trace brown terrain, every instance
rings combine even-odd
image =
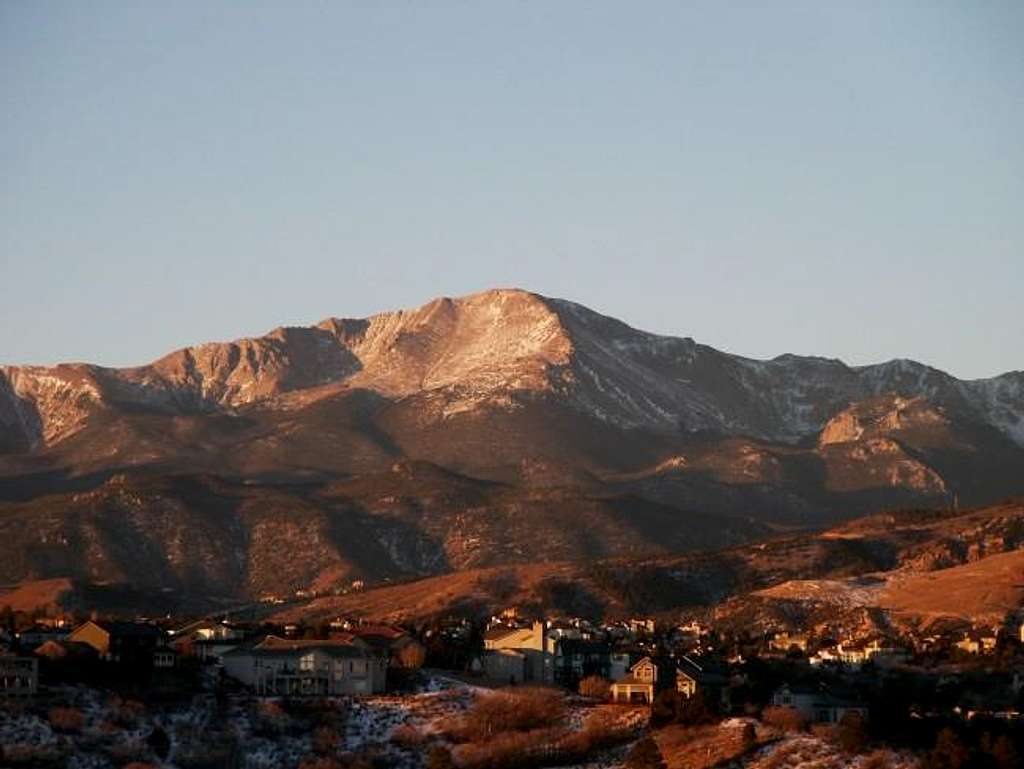
[[[1024,503],[1009,503],[961,512],[911,511],[867,517],[818,533],[776,537],[770,541],[720,551],[640,559],[615,559],[585,564],[561,562],[471,570],[336,596],[317,598],[282,609],[275,615],[281,620],[324,619],[343,616],[392,621],[420,622],[451,613],[490,614],[512,603],[550,611],[620,618],[635,614],[677,616],[680,611],[698,614],[715,612],[720,626],[752,628],[785,625],[804,627],[845,618],[853,625],[884,622],[924,624],[938,617],[968,620],[993,620],[1021,607],[1024,581]]]
[[[908,360],[854,368],[835,360],[784,355],[765,362],[730,355],[686,339],[649,334],[575,304],[516,290],[497,290],[361,319],[331,318],[309,328],[278,328],[265,336],[187,348],[135,369],[112,369],[77,363],[50,367],[0,366],[0,585],[70,579],[72,596],[95,588],[130,602],[132,589],[182,607],[219,606],[302,590],[339,594],[359,580],[369,585],[526,564],[629,560],[646,570],[645,560],[709,551],[725,552],[790,531],[819,529],[867,512],[918,506],[987,505],[1024,491],[1024,372],[967,382]],[[702,595],[732,595],[745,578],[743,570],[709,583]],[[713,555],[707,564],[728,562],[733,556]],[[595,588],[601,601],[620,600]]]

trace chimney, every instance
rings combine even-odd
[[[533,621],[532,628],[533,634],[539,638],[540,644],[540,650],[546,652],[547,650],[547,641],[546,626],[544,621]]]

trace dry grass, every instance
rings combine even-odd
[[[889,584],[879,597],[879,605],[898,613],[930,617],[957,617],[966,619],[992,617],[1001,618],[1008,612],[1024,604],[1024,549],[989,556],[968,564],[910,576]]]
[[[0,594],[0,607],[9,605],[16,611],[30,612],[36,609],[60,608],[60,600],[63,595],[72,591],[73,587],[71,580],[66,578],[50,579],[24,582],[6,588]]]
[[[499,734],[510,732],[524,732],[541,728],[561,725],[567,713],[563,695],[556,690],[538,687],[523,687],[501,690],[481,695],[463,718],[457,729],[457,736],[468,741],[481,741],[488,740]]]
[[[743,730],[740,726],[716,725],[691,727],[679,725],[672,725],[657,731],[654,735],[660,749],[669,769],[705,769],[736,758],[744,754],[750,747],[744,739]],[[759,745],[769,738],[766,730],[757,730],[756,740]]]

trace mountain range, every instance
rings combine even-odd
[[[495,290],[361,319],[330,318],[310,327],[276,329],[264,336],[184,348],[142,367],[115,369],[87,364],[0,367],[0,583],[62,578],[102,584],[126,583],[187,598],[236,600],[303,589],[330,591],[360,580],[376,581],[507,564],[663,554],[733,546],[796,527],[823,527],[852,516],[900,506],[983,505],[1024,492],[1024,371],[968,382],[908,359],[854,368],[834,359],[785,355],[764,362],[729,354],[687,339],[650,334],[568,301],[515,290]]]

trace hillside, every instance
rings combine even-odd
[[[1009,503],[960,513],[911,511],[868,517],[819,533],[779,537],[759,544],[685,555],[638,559],[611,559],[585,565],[563,562],[464,571],[340,596],[320,598],[285,609],[277,615],[283,619],[325,619],[340,615],[389,620],[419,621],[453,612],[486,615],[513,604],[548,612],[622,618],[634,614],[677,616],[679,612],[714,612],[721,627],[813,626],[816,621],[846,617],[859,624],[867,613],[884,610],[900,622],[926,622],[938,616],[988,620],[1019,608],[1024,588],[1024,503]]]

